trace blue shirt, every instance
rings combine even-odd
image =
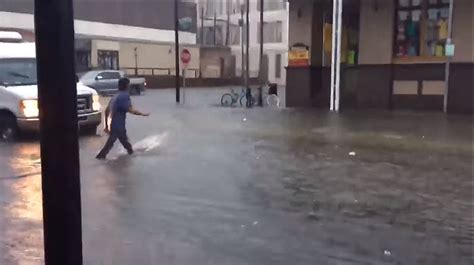
[[[126,126],[126,115],[131,106],[131,101],[130,96],[128,92],[124,92],[122,91],[113,97],[109,104],[109,108],[111,117],[111,122],[110,129],[112,133],[125,133],[126,131],[125,124]]]

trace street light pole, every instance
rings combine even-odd
[[[250,33],[249,35],[250,27],[249,19],[250,5],[250,0],[246,0],[246,56],[245,83],[246,88],[249,89],[249,43]]]
[[[263,77],[263,71],[262,73],[263,67],[263,51],[264,35],[263,31],[264,27],[264,0],[260,0],[260,33],[259,31],[260,37],[260,43],[259,62],[259,75],[262,79]]]
[[[217,17],[216,12],[214,12],[213,23],[213,45],[216,46],[217,38]]]
[[[138,56],[137,49],[139,48],[135,47],[134,49],[135,65],[135,76],[138,76]]]
[[[252,107],[252,99],[251,90],[249,86],[249,77],[250,79],[249,72],[249,43],[250,33],[249,35],[250,29],[249,17],[250,9],[250,0],[247,0],[246,3],[246,72],[245,76],[246,96],[246,103],[247,107]]]
[[[179,54],[179,22],[178,1],[180,0],[174,0],[174,8],[175,28],[175,78],[176,98],[176,103],[180,103],[180,75]]]
[[[204,43],[204,9],[205,8],[201,7],[201,20],[200,37],[200,44],[203,45],[204,45],[205,41]]]
[[[82,251],[81,205],[79,149],[78,142],[77,95],[74,59],[74,24],[73,5],[72,0],[35,0],[35,27],[39,106],[42,185],[45,265],[83,265]]]
[[[231,11],[227,10],[227,17],[226,26],[226,30],[225,45],[226,47],[229,46],[230,32],[230,12]]]
[[[241,15],[240,24],[239,22],[241,29],[241,77],[245,79],[245,64],[244,41],[244,36],[247,36],[245,35],[244,34],[244,28],[245,24],[244,21],[244,7],[245,6],[241,5]]]

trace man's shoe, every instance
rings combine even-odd
[[[105,160],[106,158],[107,157],[102,155],[98,155],[97,154],[96,159],[101,160]]]

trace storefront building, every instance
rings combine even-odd
[[[449,0],[345,0],[343,6],[341,53],[341,108],[402,109],[443,111],[446,87],[448,91],[447,104],[448,112],[473,113],[473,97],[474,55],[473,38],[473,2],[469,0],[454,0],[452,39],[455,48],[454,55],[448,57],[451,51],[446,51],[446,43],[448,38]],[[331,66],[331,45],[332,1],[316,0],[290,0],[289,45],[305,45],[310,52],[308,66],[287,66],[287,106],[304,106],[329,107],[330,102]],[[445,65],[450,60],[449,82],[447,87],[445,80]]]

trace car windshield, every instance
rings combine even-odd
[[[80,80],[83,81],[87,81],[94,80],[97,75],[101,73],[100,71],[91,71],[84,73],[80,76]]]
[[[32,58],[10,58],[6,59],[0,59],[0,84],[7,86],[32,85],[37,84],[36,59]]]

